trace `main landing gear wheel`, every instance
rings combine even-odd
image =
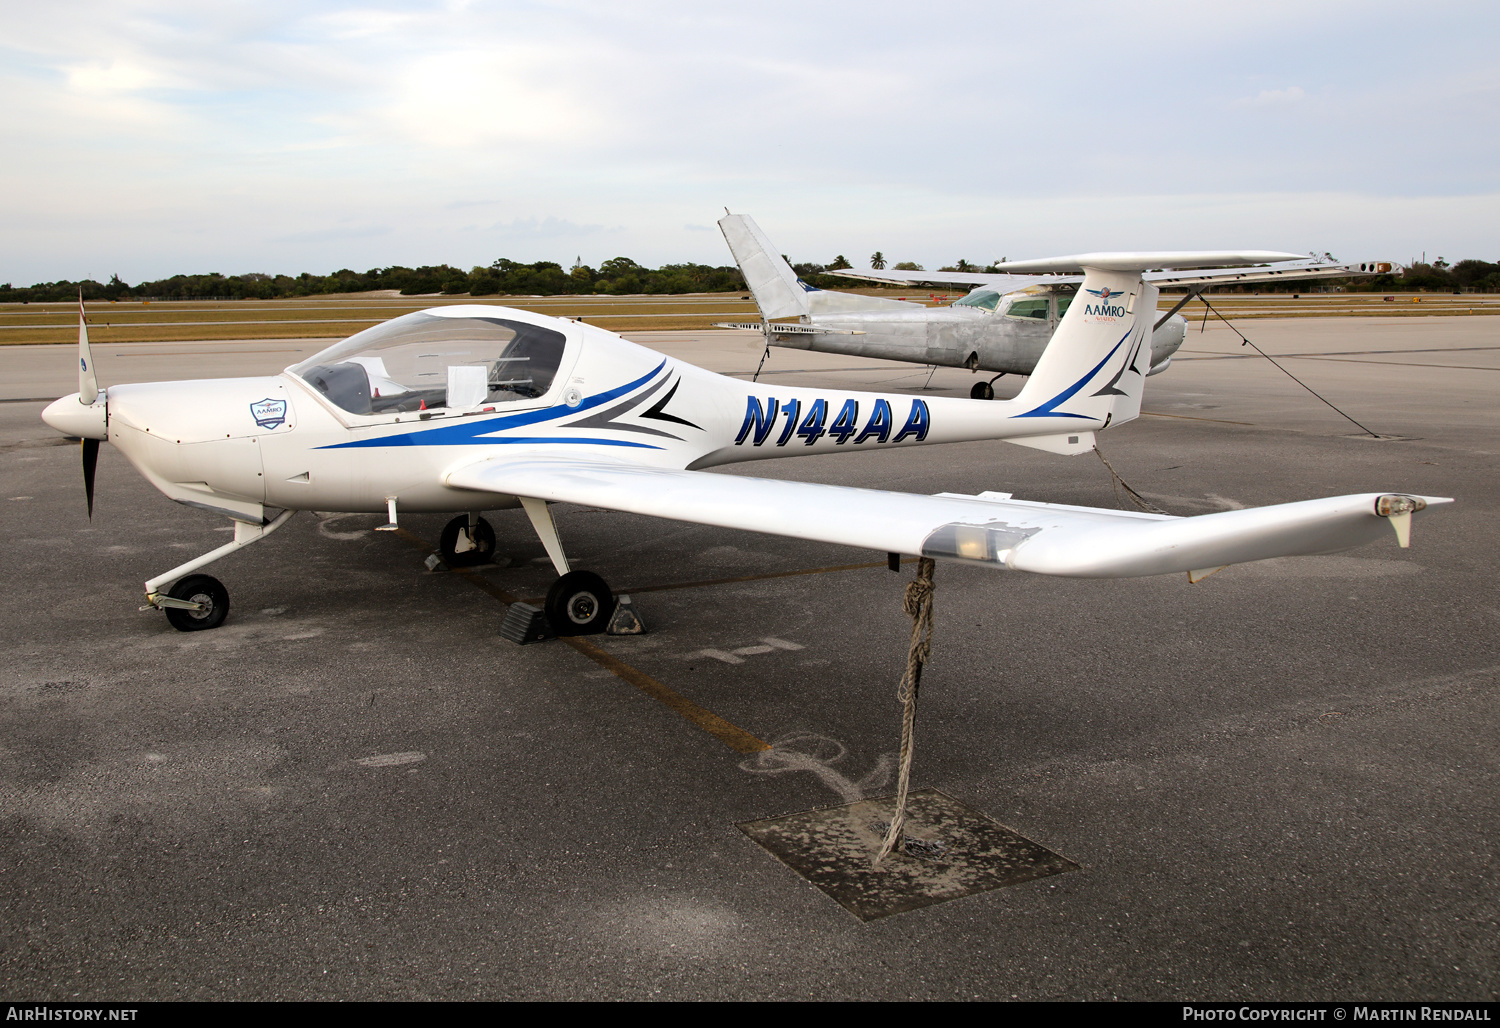
[[[605,630],[613,613],[614,599],[612,592],[601,577],[589,571],[571,571],[558,579],[549,590],[544,608],[553,629],[560,636],[596,634]]]
[[[164,610],[169,623],[178,630],[186,632],[212,629],[220,626],[225,620],[229,611],[229,596],[227,590],[219,580],[207,575],[193,575],[182,579],[171,586],[167,593],[169,597],[203,604],[203,609],[194,611],[168,607]]]
[[[991,382],[977,382],[972,387],[970,393],[971,398],[979,400],[994,400],[994,390]]]
[[[485,519],[479,517],[471,532],[467,515],[459,515],[446,525],[440,537],[439,552],[443,562],[452,567],[470,567],[490,563],[495,550],[496,538],[493,529]],[[458,548],[461,543],[467,547],[461,553]]]

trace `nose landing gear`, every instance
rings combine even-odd
[[[207,575],[192,575],[180,580],[168,590],[167,598],[184,602],[184,607],[162,604],[168,621],[174,628],[185,632],[212,629],[220,626],[226,618],[229,610],[229,598],[227,590],[219,580]]]
[[[229,610],[228,592],[221,582],[210,576],[189,574],[231,553],[263,538],[287,522],[295,511],[289,509],[283,511],[273,519],[256,524],[234,520],[234,540],[146,582],[145,587],[147,603],[140,610],[161,609],[166,613],[169,623],[180,631],[196,631],[217,628],[224,622]],[[161,588],[169,584],[169,588],[163,596]]]

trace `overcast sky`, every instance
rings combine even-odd
[[[864,267],[872,251],[933,266],[1104,249],[1254,248],[1330,252],[1343,259],[1500,258],[1500,3],[1341,2],[1023,3],[538,2],[340,3],[1,0],[0,73],[6,105],[0,140],[0,282],[119,275],[132,282],[178,272],[289,272],[546,259],[731,262],[714,222],[726,208],[751,214],[792,259],[826,262],[839,252]]]

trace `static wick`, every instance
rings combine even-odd
[[[922,670],[930,655],[933,620],[933,605],[935,560],[923,556],[918,562],[916,579],[907,585],[903,599],[903,608],[913,621],[906,671],[898,688],[897,697],[903,704],[902,736],[896,804],[882,847],[872,863],[875,868],[898,846],[902,846],[912,758],[914,727]]]

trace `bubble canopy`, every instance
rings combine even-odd
[[[541,397],[549,391],[565,350],[566,336],[552,329],[500,317],[450,316],[420,312],[399,317],[358,333],[288,369],[347,412],[366,415],[440,408],[464,409]]]

